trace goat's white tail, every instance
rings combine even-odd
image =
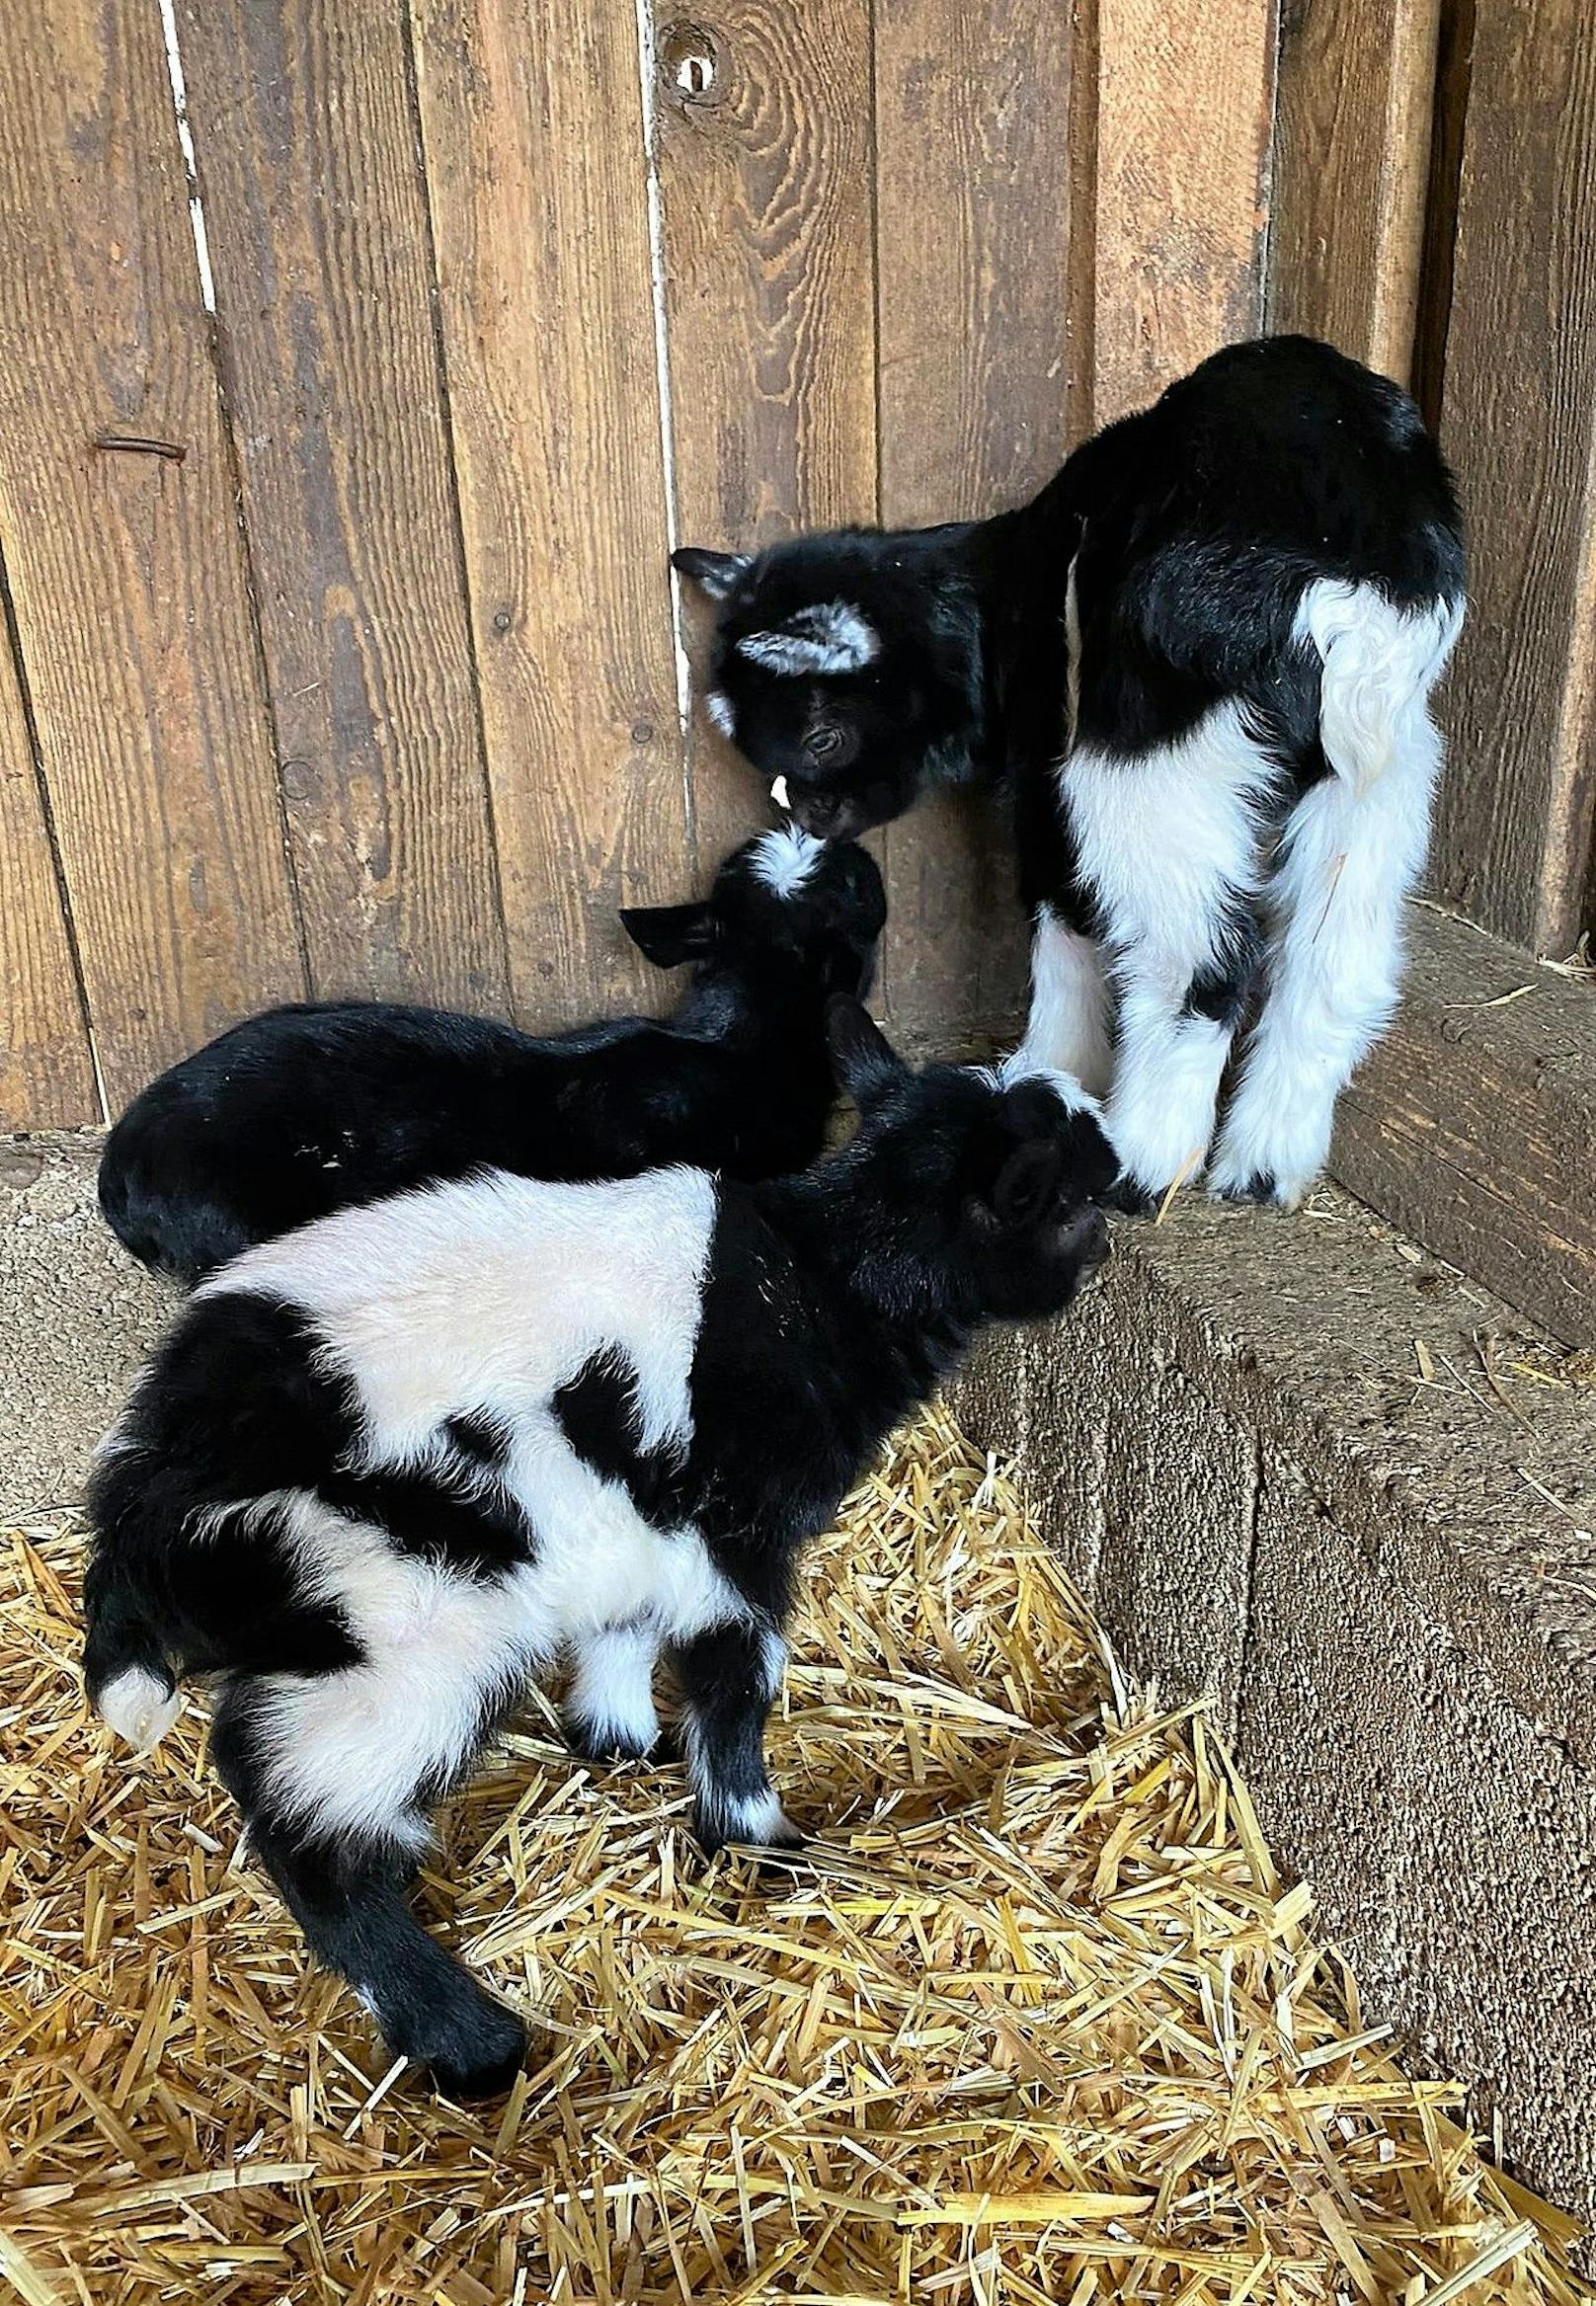
[[[1430,690],[1443,670],[1464,620],[1463,599],[1441,599],[1417,610],[1399,609],[1371,585],[1321,579],[1307,589],[1297,613],[1297,636],[1313,643],[1322,662],[1319,725],[1322,748],[1333,771],[1356,794],[1363,794],[1399,759],[1415,753],[1433,765],[1437,748],[1426,707]]]
[[[117,1672],[100,1688],[95,1708],[109,1726],[140,1755],[149,1752],[172,1725],[180,1710],[181,1699],[178,1691],[142,1665],[129,1665]]]

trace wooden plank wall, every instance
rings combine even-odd
[[[1588,916],[1596,650],[1596,68],[1570,0],[1287,0],[1277,47],[1274,0],[732,0],[690,19],[617,0],[176,0],[195,180],[191,185],[157,1],[22,0],[0,15],[0,524],[7,596],[0,701],[0,947],[10,987],[0,1044],[0,1120],[18,1126],[83,1119],[245,1009],[309,991],[434,997],[553,1022],[659,996],[614,925],[617,902],[684,894],[765,810],[753,778],[681,703],[702,615],[666,578],[672,540],[754,545],[817,521],[960,516],[1021,498],[1079,436],[1259,321],[1321,332],[1425,389],[1474,517],[1476,608],[1455,673],[1436,886],[1482,921],[1537,949],[1566,952]],[[920,1040],[960,1042],[1017,1007],[1024,962],[1000,836],[975,796],[951,795],[881,838],[894,912],[882,991],[889,1019]],[[211,314],[190,226],[198,190],[215,281]]]
[[[0,696],[0,957],[10,987],[0,1047],[0,1126],[87,1121],[241,1012],[303,993],[437,999],[555,1023],[661,996],[615,926],[618,903],[686,895],[767,809],[752,776],[684,704],[702,611],[669,585],[672,541],[756,545],[813,523],[973,515],[1023,498],[1086,429],[1258,319],[1274,0],[1080,0],[1073,12],[1039,0],[730,0],[691,20],[618,0],[178,0],[168,53],[159,0],[21,0],[0,15],[0,529],[9,596]],[[951,796],[879,838],[894,914],[881,988],[888,1019],[921,1043],[960,1043],[1018,1012],[1025,960],[1001,831],[974,795]],[[210,283],[191,234],[191,195],[202,218]]]
[[[1430,878],[1436,894],[1481,924],[1538,954],[1562,960],[1591,923],[1593,826],[1596,822],[1596,52],[1583,0],[1288,0],[1282,44],[1269,293],[1270,326],[1308,329],[1414,383],[1458,476],[1472,536],[1472,608],[1442,707],[1451,740]]]

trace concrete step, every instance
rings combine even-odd
[[[1062,1325],[994,1337],[956,1389],[954,1406],[976,1439],[1016,1459],[1047,1525],[1131,1667],[1174,1694],[1206,1693],[1236,1748],[1273,1847],[1317,1887],[1322,1920],[1348,1950],[1374,2016],[1393,2019],[1418,2048],[1472,2082],[1474,2117],[1552,2197],[1596,2220],[1596,1360],[1568,1352],[1335,1191],[1294,1216],[1221,1210],[1188,1196],[1161,1227],[1121,1226],[1111,1268]]]

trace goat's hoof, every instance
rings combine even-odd
[[[426,2065],[437,2092],[452,2102],[467,2103],[499,2098],[508,2093],[525,2063],[529,2037],[522,2023],[502,2006],[485,2001],[479,2021],[471,2029],[471,2037],[430,2055]]]
[[[1120,1214],[1135,1217],[1151,1216],[1158,1206],[1157,1197],[1127,1173],[1122,1172],[1106,1190],[1097,1197],[1100,1207]]]
[[[575,1758],[597,1766],[611,1766],[645,1760],[658,1753],[661,1742],[659,1731],[645,1744],[636,1733],[611,1723],[596,1723],[584,1715],[563,1715],[562,1725],[566,1743]]]
[[[1268,1205],[1277,1201],[1277,1188],[1273,1173],[1263,1170],[1255,1170],[1245,1179],[1225,1182],[1214,1189],[1214,1198],[1231,1205]]]

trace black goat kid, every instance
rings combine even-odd
[[[180,1675],[218,1676],[210,1754],[248,1819],[251,1842],[320,1955],[365,1998],[393,2050],[427,2065],[450,2094],[503,2088],[523,2054],[523,2029],[421,1930],[404,1897],[434,1802],[465,1773],[529,1677],[569,1657],[571,1738],[581,1752],[643,1755],[656,1743],[654,1672],[662,1652],[680,1692],[683,1747],[702,1842],[789,1846],[797,1839],[765,1773],[762,1723],[779,1684],[793,1562],[904,1414],[926,1397],[982,1323],[1057,1312],[1106,1251],[1105,1222],[1092,1206],[1115,1167],[1088,1103],[1071,1085],[952,1067],[911,1073],[856,1003],[838,999],[831,1027],[838,1069],[862,1117],[848,1145],[803,1176],[748,1187],[681,1166],[605,1184],[545,1183],[494,1171],[339,1213],[244,1255],[200,1287],[158,1353],[104,1454],[93,1484],[86,1677],[94,1704],[134,1744],[152,1743],[175,1714]]]
[[[828,998],[867,991],[886,909],[880,875],[868,853],[851,845],[824,845],[790,827],[748,841],[722,865],[707,902],[623,911],[623,926],[648,959],[664,969],[691,963],[692,983],[670,1020],[628,1017],[539,1039],[499,1022],[417,1007],[352,1002],[283,1007],[241,1023],[150,1084],[112,1130],[100,1169],[100,1206],[119,1237],[144,1263],[191,1281],[250,1245],[339,1209],[487,1165],[553,1180],[623,1176],[680,1161],[754,1179],[801,1169],[820,1153],[836,1093],[823,1025]]]
[[[1460,522],[1449,476],[1408,396],[1324,345],[1286,337],[1229,349],[1077,451],[1031,505],[975,525],[804,536],[753,557],[683,549],[676,565],[720,602],[707,708],[809,831],[838,838],[901,814],[929,781],[978,774],[1003,787],[1012,808],[1022,900],[1034,921],[1032,1005],[1023,1054],[1103,1093],[1126,1205],[1144,1206],[1208,1157],[1222,1080],[1238,1029],[1263,991],[1207,1172],[1217,1194],[1296,1203],[1322,1166],[1337,1095],[1396,1002],[1403,904],[1423,861],[1440,748],[1427,703],[1462,621],[1465,578]]]

